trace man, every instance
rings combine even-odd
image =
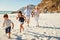
[[[24,11],[24,15],[25,14],[27,21],[26,19],[27,23],[27,26],[29,26],[30,20],[30,16],[32,12],[30,8],[29,7],[28,5]]]

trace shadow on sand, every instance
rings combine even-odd
[[[15,38],[10,38],[13,39],[18,40],[22,40],[22,37],[17,35],[18,34],[12,34],[17,37]]]
[[[29,32],[26,34],[31,35],[38,39],[41,37],[41,38],[44,38],[45,37],[45,38],[49,38],[47,40],[50,40],[51,38],[54,38],[58,40],[60,40],[60,37],[56,37],[56,36],[49,36],[44,34],[39,34],[39,33],[31,32],[31,31],[26,31]],[[28,33],[29,33],[29,34]],[[41,40],[42,40],[42,39]]]
[[[60,27],[54,27],[56,26],[51,27],[45,26],[39,26],[39,28],[45,28],[56,29],[60,29]]]
[[[60,37],[54,36],[52,36],[48,35],[50,36],[46,35],[44,34],[46,33],[42,34],[30,31],[25,31],[28,33],[24,33],[24,35],[28,35],[29,36],[30,35],[38,39],[40,39],[41,36],[41,39],[42,40],[44,40],[42,38],[46,37],[44,38],[49,38],[46,40],[51,40],[51,38],[56,38],[54,39],[60,40]],[[38,28],[43,28],[54,29],[60,29],[60,28],[56,27],[51,27],[45,26],[41,26]],[[22,37],[17,35],[18,34],[12,34],[17,37],[15,38],[13,38],[11,39],[22,40]],[[32,39],[30,40],[34,40],[36,39]]]

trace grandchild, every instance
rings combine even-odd
[[[20,10],[18,13],[17,19],[19,19],[20,23],[20,31],[21,33],[23,29],[24,31],[24,29],[23,25],[25,20],[26,20],[26,18],[22,13]]]
[[[3,19],[4,17],[3,27],[7,26],[6,27],[5,31],[6,33],[7,34],[10,36],[7,38],[11,38],[11,27],[14,28],[14,23],[9,19],[7,14],[4,14]],[[11,25],[12,23],[12,27]]]

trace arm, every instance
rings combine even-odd
[[[5,27],[5,23],[3,23],[3,27]]]
[[[14,23],[10,20],[11,26],[13,30],[14,27]]]
[[[17,15],[16,19],[20,18],[19,17],[19,15]]]
[[[17,20],[19,17],[16,17]]]
[[[5,27],[5,20],[3,23],[3,27]]]
[[[25,20],[26,23],[26,18],[23,14],[23,16]]]
[[[12,23],[12,30],[14,27],[14,23]]]

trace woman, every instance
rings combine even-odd
[[[22,16],[22,12],[20,10],[18,13],[17,19],[19,19],[20,23],[20,31],[21,33],[23,29],[24,31],[24,29],[23,25],[26,18],[23,14]]]
[[[39,21],[38,23],[39,17],[39,10],[37,6],[36,5],[35,9],[34,9],[32,14],[34,14],[31,16],[34,16],[36,21],[36,27],[40,26],[39,25]]]

